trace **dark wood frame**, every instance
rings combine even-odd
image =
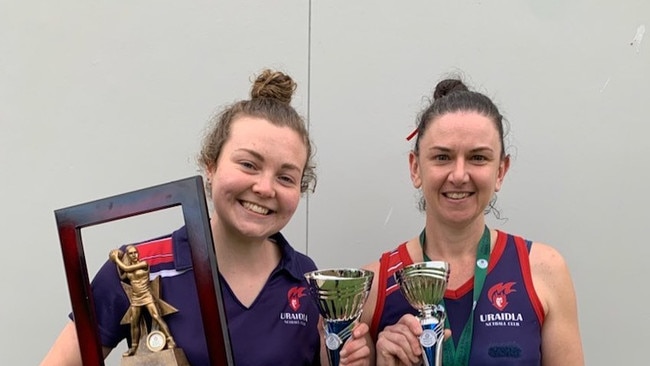
[[[188,178],[106,198],[65,208],[54,210],[55,214],[64,262],[65,269],[82,359],[84,365],[104,365],[102,347],[100,343],[94,304],[81,236],[82,228],[182,205],[182,210],[191,249],[194,275],[198,293],[201,312],[211,365],[234,365],[218,276],[218,271],[208,214],[202,176],[194,176]]]

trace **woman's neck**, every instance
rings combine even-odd
[[[225,273],[235,270],[238,272],[259,271],[270,268],[275,268],[280,258],[279,247],[266,238],[254,238],[246,237],[228,232],[221,227],[213,224],[212,229],[214,245],[217,255],[217,260],[220,272]]]
[[[219,272],[228,285],[233,294],[243,306],[250,307],[259,295],[271,274],[278,265],[281,258],[281,252],[279,246],[266,238],[255,238],[247,237],[225,230],[222,226],[212,224],[214,243],[217,255],[217,263]]]
[[[433,220],[427,220],[426,227],[426,243],[423,249],[429,257],[436,257],[448,260],[460,259],[475,256],[478,244],[483,234],[485,226],[485,222],[482,217],[465,226],[452,227]]]

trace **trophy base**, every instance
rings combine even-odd
[[[175,348],[171,349],[165,349],[158,352],[136,354],[132,356],[122,356],[121,366],[190,366],[190,365],[182,349],[180,348]]]

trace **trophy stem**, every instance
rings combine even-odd
[[[352,330],[354,326],[355,320],[349,320],[345,321],[325,321],[325,341],[328,352],[328,357],[330,366],[338,366],[340,362],[340,352],[345,342],[351,335]]]
[[[444,330],[445,314],[443,310],[436,306],[437,307],[427,307],[421,310],[419,317],[423,332],[420,338],[420,342],[423,353],[423,364],[426,366],[442,366],[442,350],[444,338]]]
[[[442,351],[444,336],[444,327],[446,316],[445,308],[442,304],[449,276],[449,263],[441,261],[427,261],[409,265],[395,272],[394,277],[399,286],[402,293],[407,301],[419,312],[418,316],[423,332],[419,338],[423,354],[424,366],[442,366]]]

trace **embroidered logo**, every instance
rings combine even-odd
[[[505,283],[501,282],[496,284],[489,289],[487,295],[492,305],[500,311],[502,311],[507,307],[508,303],[507,295],[511,293],[517,291],[512,287],[517,283],[513,282],[509,282]]]
[[[305,287],[301,287],[295,286],[290,289],[287,294],[289,305],[293,310],[294,312],[298,310],[301,306],[300,302],[300,298],[307,295],[303,292],[307,289]]]

